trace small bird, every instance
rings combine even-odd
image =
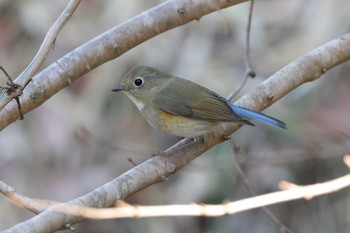
[[[122,80],[121,84],[111,91],[123,91],[134,103],[150,125],[172,135],[192,138],[209,132],[220,123],[227,122],[242,124],[254,126],[249,120],[255,120],[284,129],[287,128],[285,123],[279,120],[258,112],[245,108],[237,106],[229,102],[223,97],[208,89],[190,81],[167,74],[151,67],[142,66],[133,69],[126,74]]]

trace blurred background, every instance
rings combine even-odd
[[[61,201],[67,201],[82,195],[111,180],[133,167],[127,159],[132,158],[137,164],[147,160],[151,154],[168,147],[180,140],[150,127],[129,99],[121,93],[111,93],[112,89],[129,69],[141,65],[154,66],[168,73],[194,81],[225,96],[240,83],[244,76],[244,40],[249,4],[244,3],[209,15],[151,39],[116,59],[97,68],[57,94],[43,105],[26,115],[24,121],[18,121],[2,130],[0,140],[0,179],[15,188],[18,192],[31,197]],[[278,190],[278,181],[285,180],[299,184],[311,184],[336,178],[349,172],[342,161],[343,154],[350,153],[350,63],[346,63],[329,71],[319,80],[303,85],[263,112],[285,121],[290,129],[282,130],[260,124],[255,127],[245,126],[233,135],[234,144],[242,151],[235,158],[227,142],[218,145],[169,178],[167,182],[154,185],[125,200],[130,204],[151,205],[198,203],[221,203],[227,200],[237,200],[251,196],[245,187],[234,166],[237,161],[246,174],[246,178],[259,195]],[[251,51],[252,61],[257,77],[248,81],[243,89],[235,99],[252,89],[285,65],[315,48],[348,32],[350,28],[350,1],[346,0],[268,0],[256,2],[251,33]],[[18,76],[34,56],[47,30],[63,9],[67,1],[19,0],[0,0],[0,63],[12,77]],[[124,219],[96,221],[84,221],[76,226],[76,232],[162,232],[166,233],[185,232],[279,232],[279,228],[260,208],[235,215],[216,218],[178,217],[174,218]],[[54,48],[43,67],[47,66],[70,51],[103,32],[158,4],[163,1],[139,1],[135,0],[111,1],[85,0],[58,37]],[[287,226],[295,232],[350,232],[350,193],[348,189],[306,201],[302,200],[271,206],[271,211]],[[4,197],[0,195],[0,231],[34,216],[33,214],[12,204]],[[0,84],[6,84],[5,75],[0,76]]]

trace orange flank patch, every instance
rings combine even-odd
[[[159,115],[159,119],[157,123],[158,128],[170,134],[183,137],[191,137],[205,133],[211,130],[216,124],[212,122],[204,121],[176,115],[170,114],[163,111],[161,111]]]

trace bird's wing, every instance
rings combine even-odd
[[[233,112],[224,98],[213,92],[201,86],[186,80],[178,78],[171,78],[167,84],[160,89],[154,98],[154,102],[159,108],[168,113],[206,121],[222,121],[237,122],[247,124],[249,124],[249,122],[241,118]]]

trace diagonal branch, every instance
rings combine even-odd
[[[15,81],[24,88],[30,81],[34,75],[39,69],[45,60],[48,54],[54,45],[56,39],[59,33],[64,26],[66,24],[77,8],[81,1],[82,0],[71,0],[68,4],[65,9],[57,19],[51,27],[47,33],[37,53],[31,62],[24,70]]]
[[[68,202],[68,204],[99,208],[113,206],[117,200],[124,199],[141,190],[151,185],[166,180],[163,178],[172,174],[186,165],[204,152],[225,139],[225,135],[231,135],[240,127],[234,124],[223,124],[211,133],[204,136],[204,140],[202,144],[198,143],[183,147],[187,140],[186,138],[167,150],[172,153],[170,156],[156,156],[144,162],[111,181],[83,196]],[[259,110],[266,108],[294,89],[303,84],[318,79],[328,70],[338,65],[350,60],[350,33],[339,38],[329,42],[299,58],[277,72],[250,92],[235,102],[241,106]],[[73,224],[83,220],[84,218],[47,210],[32,218],[9,229],[4,232],[20,232],[24,229],[39,232],[47,232],[62,229],[68,224]]]

